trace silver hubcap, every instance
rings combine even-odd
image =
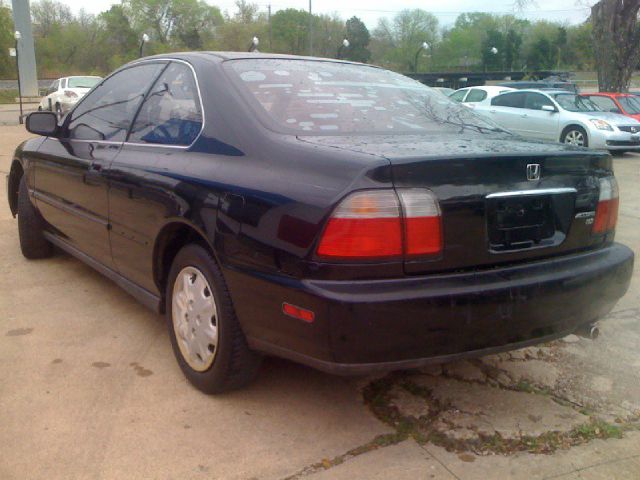
[[[207,370],[211,365],[217,352],[218,332],[217,311],[213,293],[205,276],[197,268],[189,266],[182,269],[176,278],[173,289],[172,306],[172,322],[178,346],[184,359],[192,369],[201,372]]]
[[[582,146],[584,146],[585,141],[584,136],[580,131],[571,131],[566,135],[565,139],[565,143],[573,145]]]

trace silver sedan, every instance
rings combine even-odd
[[[627,116],[602,111],[592,102],[571,92],[561,91],[520,90],[503,94],[476,104],[475,112],[493,120],[499,125],[515,133],[531,138],[560,142],[597,149],[603,149],[611,151],[640,151],[640,122]]]

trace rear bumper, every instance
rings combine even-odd
[[[305,281],[295,284],[263,286],[266,293],[278,295],[272,306],[260,305],[262,316],[285,300],[316,312],[316,321],[309,325],[288,317],[272,319],[271,326],[285,330],[265,336],[249,324],[249,345],[259,350],[294,360],[331,373],[355,374],[406,368],[513,349],[558,338],[607,314],[628,289],[633,269],[634,253],[628,248],[618,243],[599,250],[491,270],[378,281]],[[253,298],[259,303],[263,297],[254,290]],[[240,322],[247,322],[240,307]]]

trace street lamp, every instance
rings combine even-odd
[[[142,57],[144,45],[150,41],[150,37],[145,32],[142,36],[140,45],[139,50],[139,57]]]
[[[23,122],[23,106],[22,97],[20,76],[19,63],[19,50],[18,45],[21,38],[21,32],[17,30],[14,33],[15,44],[16,60],[16,66],[18,85],[18,89],[20,110],[19,123],[22,124]]]
[[[259,44],[259,39],[257,36],[253,36],[251,44],[248,50],[250,52],[256,52]]]
[[[420,46],[418,50],[416,51],[414,63],[414,72],[417,73],[418,69],[418,61],[420,53],[424,50],[426,50],[430,48],[429,44],[425,41]]]
[[[349,39],[345,38],[338,49],[337,55],[337,59],[341,59],[342,58],[342,54],[344,49],[349,47],[350,45]]]

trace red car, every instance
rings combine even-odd
[[[588,98],[605,112],[618,113],[635,119],[640,121],[640,98],[635,95],[626,93],[589,93],[580,95],[583,97],[587,97]]]

